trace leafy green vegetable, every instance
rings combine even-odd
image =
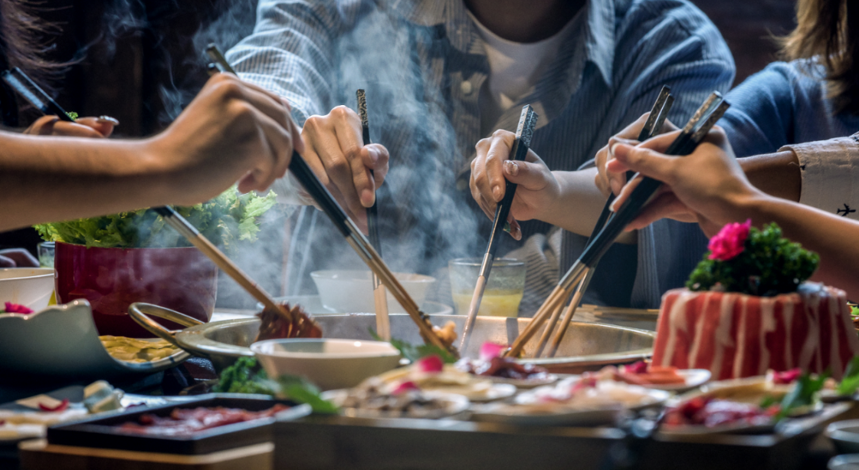
[[[307,380],[301,377],[289,375],[283,375],[277,381],[280,391],[277,395],[282,398],[290,399],[297,402],[310,405],[314,413],[325,414],[335,414],[339,412],[339,408],[331,402],[321,398],[319,389],[313,384]]]
[[[813,406],[818,401],[818,394],[822,389],[830,373],[826,372],[815,377],[807,373],[800,376],[792,390],[784,397],[781,403],[781,409],[776,416],[777,421],[789,416],[800,408]]]
[[[799,285],[813,275],[819,263],[819,256],[782,237],[782,230],[773,222],[762,230],[751,228],[742,253],[726,261],[708,259],[708,253],[691,274],[685,286],[694,291],[702,291],[711,290],[715,287],[728,292],[736,292],[759,296],[773,296],[783,293],[796,292]]]
[[[80,117],[79,116],[77,112],[69,111],[65,113],[73,120],[76,120]]]
[[[843,378],[837,387],[836,391],[839,396],[849,396],[854,394],[859,388],[859,356],[852,358],[847,367]]]
[[[399,350],[402,356],[412,362],[414,362],[426,356],[437,355],[442,359],[444,363],[451,364],[457,362],[457,358],[448,351],[435,345],[420,344],[416,346],[406,342],[392,338],[389,342],[392,346]],[[369,331],[374,340],[379,341],[387,341],[378,336],[375,330],[369,327]]]
[[[859,306],[855,305],[852,305],[851,308],[851,315],[854,316],[859,316]]]
[[[256,358],[252,357],[241,357],[233,365],[228,367],[222,371],[219,382],[213,389],[214,392],[221,393],[239,393],[275,395],[274,389],[269,386],[267,377],[265,372],[260,366]]]
[[[177,231],[168,228],[162,217],[154,212],[143,209],[113,215],[38,225],[34,227],[46,241],[59,241],[91,247],[126,248],[191,246]],[[263,198],[251,193],[241,195],[233,187],[212,200],[189,207],[174,208],[212,242],[227,250],[238,240],[255,241],[259,230],[259,217],[276,205],[276,194],[271,192]]]
[[[315,413],[329,414],[336,413],[340,410],[332,403],[321,398],[319,389],[312,383],[301,377],[286,375],[282,376],[276,381],[270,380],[255,357],[241,357],[231,366],[222,371],[219,383],[212,390],[217,393],[234,393],[263,394],[291,400],[296,402],[309,404]]]

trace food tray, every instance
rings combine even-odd
[[[232,394],[208,394],[189,401],[114,413],[76,422],[48,427],[47,440],[50,445],[59,446],[82,447],[186,455],[200,455],[272,441],[272,425],[276,419],[271,418],[227,425],[203,431],[187,436],[155,436],[121,433],[114,426],[137,420],[140,415],[148,413],[166,417],[174,408],[218,407],[240,408],[250,411],[258,411],[270,408],[279,402],[293,407],[278,415],[277,420],[287,420],[306,416],[311,412],[308,405],[296,405],[292,402],[271,399],[267,397]]]
[[[803,468],[803,460],[811,441],[820,431],[825,423],[844,413],[852,404],[842,403],[828,406],[820,413],[807,419],[798,420],[778,434],[762,435],[655,436],[644,439],[630,438],[621,429],[527,426],[445,420],[395,419],[364,419],[335,416],[311,416],[293,421],[276,423],[274,427],[275,468],[306,469],[403,469],[418,470],[443,468],[447,470],[489,468],[494,470],[532,468],[544,470],[600,470],[616,468],[655,469],[696,469],[754,468],[758,470],[787,470]]]

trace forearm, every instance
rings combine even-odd
[[[800,200],[802,185],[802,177],[798,159],[793,151],[788,150],[771,154],[767,154],[737,159],[751,184],[769,195],[795,202]]]
[[[574,233],[586,236],[590,236],[605,205],[606,199],[596,186],[594,180],[597,173],[596,168],[569,172],[559,171],[552,172],[560,185],[560,195],[551,205],[541,212],[539,219]],[[624,233],[617,242],[630,244],[636,242],[635,232]]]
[[[854,241],[859,237],[859,222],[840,217],[806,206],[761,194],[741,203],[736,210],[736,220],[751,218],[756,226],[775,221],[782,229],[786,237],[819,254],[820,258],[820,266],[813,279],[845,290],[850,298],[859,298],[859,276],[855,276],[859,265],[859,252]]]
[[[3,150],[0,156],[0,203],[2,214],[0,221],[0,230],[8,230],[43,222],[63,220],[100,215],[167,203],[174,197],[177,190],[169,181],[169,170],[147,151],[147,141],[116,141],[73,138],[39,138],[2,133],[0,137],[0,146]]]

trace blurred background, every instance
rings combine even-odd
[[[114,135],[124,137],[137,137],[150,135],[164,128],[192,98],[207,79],[200,50],[210,41],[216,39],[224,51],[253,31],[256,0],[43,0],[30,3],[36,15],[55,25],[45,42],[50,45],[46,55],[53,61],[71,63],[65,72],[54,84],[58,91],[57,101],[66,109],[84,116],[111,115],[121,122]],[[793,28],[795,0],[693,0],[695,4],[708,15],[720,30],[731,49],[737,66],[736,85],[775,59],[776,46],[771,37],[785,34]],[[0,234],[0,247],[24,247],[34,251],[39,238],[30,229]],[[247,307],[250,301],[231,289],[220,288],[219,306]],[[258,280],[271,292],[279,293],[284,281],[277,267]],[[264,228],[264,230],[283,230],[282,222]],[[24,114],[21,124],[27,124],[37,116]],[[267,259],[283,255],[283,251],[267,252]],[[259,273],[259,267],[245,266],[249,271]]]

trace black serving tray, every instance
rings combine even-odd
[[[309,406],[283,400],[277,400],[261,395],[225,394],[207,394],[191,400],[153,407],[137,408],[67,424],[61,424],[49,427],[47,431],[48,444],[55,445],[188,455],[199,455],[273,441],[273,424],[277,421],[294,419],[308,415],[310,411]],[[279,403],[293,407],[275,417],[227,425],[184,436],[166,436],[131,434],[120,431],[115,427],[129,421],[136,421],[142,414],[169,415],[174,408],[216,407],[239,408],[251,411],[262,411]]]

